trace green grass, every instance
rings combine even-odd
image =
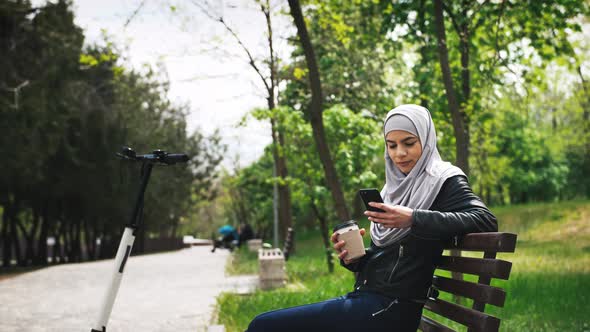
[[[507,292],[505,308],[498,308],[488,304],[485,311],[502,319],[501,331],[590,331],[590,261],[590,201],[573,201],[569,202],[515,206],[492,209],[498,217],[501,231],[518,233],[517,248],[515,254],[502,254],[498,257],[513,262],[512,274],[509,281],[494,280],[493,285],[505,288]],[[335,262],[335,271],[331,274],[327,271],[326,260],[319,233],[315,232],[299,233],[297,241],[298,251],[287,263],[288,277],[288,287],[269,291],[259,291],[247,297],[228,293],[218,297],[219,323],[226,325],[227,331],[244,331],[250,320],[258,314],[269,310],[319,301],[344,294],[352,289],[353,275]],[[231,274],[257,273],[257,255],[240,250],[234,253],[234,258],[227,271]],[[460,331],[466,331],[465,327],[440,318],[448,325]],[[450,299],[449,294],[441,294],[442,298]],[[470,280],[474,276],[465,276]],[[440,271],[441,276],[447,272]]]

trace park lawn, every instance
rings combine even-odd
[[[503,309],[488,305],[485,311],[502,319],[501,331],[590,331],[590,292],[590,201],[571,201],[558,203],[512,206],[492,209],[498,217],[501,231],[518,233],[517,249],[515,254],[500,254],[499,258],[514,262],[510,281],[494,280],[493,284],[507,289],[506,305]],[[297,238],[298,251],[287,263],[289,281],[286,288],[269,291],[259,291],[247,296],[224,293],[218,299],[218,322],[226,326],[227,331],[244,331],[250,320],[258,314],[269,310],[319,301],[344,294],[352,290],[353,275],[336,263],[334,274],[328,274],[325,255],[318,232],[299,233]],[[256,255],[239,249],[234,255],[233,263],[228,266],[228,274],[249,274],[258,273]],[[466,331],[464,327],[449,321],[444,321],[459,331]],[[449,298],[448,294],[442,293],[441,298]],[[445,270],[436,273],[445,275]]]

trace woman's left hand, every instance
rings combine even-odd
[[[370,202],[369,205],[380,209],[386,212],[381,212],[365,211],[364,215],[368,216],[368,219],[373,222],[382,224],[384,227],[391,228],[406,228],[411,226],[413,222],[413,209],[406,207],[397,205],[393,206],[382,203]]]

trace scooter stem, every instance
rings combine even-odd
[[[123,234],[115,259],[115,264],[111,279],[106,292],[103,298],[98,320],[91,332],[106,332],[106,328],[120,285],[123,276],[124,268],[131,251],[135,238],[134,234],[134,229],[130,227],[126,227]]]
[[[116,254],[114,268],[109,284],[103,299],[99,315],[97,322],[90,332],[106,332],[106,328],[122,279],[125,265],[130,255],[135,238],[135,233],[141,225],[140,221],[143,208],[144,195],[149,179],[154,164],[147,162],[142,165],[142,177],[135,205],[129,222],[124,231]]]

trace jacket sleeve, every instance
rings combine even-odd
[[[418,237],[443,240],[450,238],[454,236],[468,233],[485,232],[494,232],[498,230],[496,217],[491,212],[485,205],[480,198],[473,193],[465,177],[463,176],[455,176],[446,180],[436,198],[431,210],[424,210],[418,209],[414,210],[413,215],[412,234]]]

